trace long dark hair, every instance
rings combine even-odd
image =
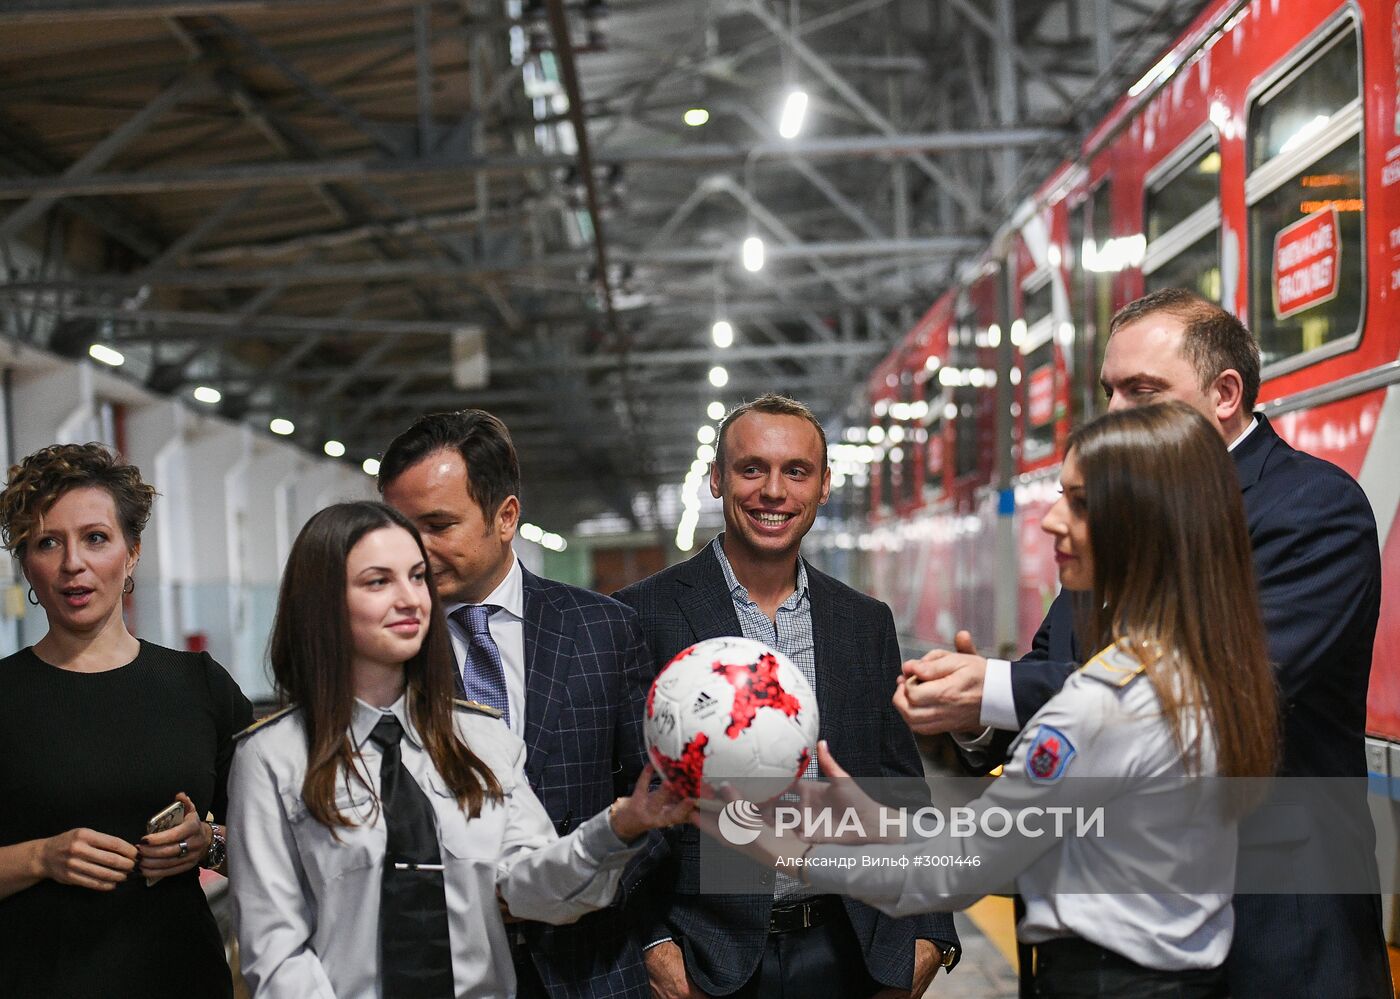
[[[1188,717],[1214,732],[1218,771],[1229,778],[1271,776],[1277,762],[1279,731],[1276,687],[1269,661],[1239,483],[1220,434],[1206,418],[1184,403],[1171,402],[1106,414],[1073,432],[1068,445],[1083,477],[1095,578],[1091,601],[1082,605],[1081,630],[1085,651],[1123,642],[1144,665],[1189,769],[1200,772],[1200,743],[1185,744]]]
[[[359,769],[349,735],[354,694],[351,667],[353,651],[347,604],[346,561],[351,550],[367,533],[387,527],[402,528],[414,538],[426,565],[428,558],[420,536],[410,521],[389,506],[375,502],[349,502],[326,507],[308,521],[295,540],[283,575],[269,650],[274,679],[280,695],[301,708],[307,735],[308,763],[301,793],[312,816],[328,827],[353,825],[335,806],[335,784],[341,772],[372,789]],[[446,621],[430,574],[427,581],[431,598],[430,622],[420,650],[404,664],[408,713],[437,771],[465,810],[475,818],[485,798],[500,799],[501,787],[490,769],[458,738],[453,724],[454,662]]]

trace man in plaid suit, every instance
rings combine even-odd
[[[425,416],[392,441],[381,461],[378,484],[384,499],[411,519],[422,534],[457,656],[460,693],[502,711],[502,721],[525,741],[527,779],[562,835],[630,791],[646,759],[640,722],[651,669],[635,612],[609,597],[535,576],[518,562],[511,546],[520,517],[518,460],[506,426],[488,412],[466,410]],[[626,871],[617,903],[565,927],[515,922],[511,938],[521,999],[648,998],[650,993],[638,943],[629,933],[622,906],[665,843],[654,833],[654,844]]]
[[[815,687],[822,732],[834,755],[857,780],[903,785],[902,798],[927,800],[928,790],[913,739],[891,704],[901,661],[890,608],[805,564],[798,548],[831,488],[824,431],[806,405],[771,394],[735,409],[721,422],[710,490],[724,505],[725,532],[693,558],[622,590],[617,597],[637,609],[656,667],[696,641],[740,634],[776,647],[787,654]],[[744,894],[706,892],[698,830],[687,825],[670,832],[671,856],[651,882],[655,911],[645,957],[655,995],[667,999],[728,995],[748,999],[888,999],[922,995],[940,965],[951,968],[958,954],[958,936],[947,913],[894,919],[854,900],[812,894],[804,885],[769,869],[753,870]],[[805,777],[817,777],[814,763]]]

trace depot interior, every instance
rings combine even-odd
[[[816,565],[891,603],[908,653],[920,652],[970,625],[988,650],[1023,647],[1055,585],[1032,515],[1049,500],[1067,428],[1102,407],[1094,374],[1111,310],[1144,290],[1181,284],[1247,312],[1264,348],[1266,400],[1343,384],[1331,370],[1309,381],[1308,365],[1364,353],[1400,227],[1381,207],[1397,132],[1387,3],[1313,4],[1286,27],[1279,6],[1196,0],[477,0],[251,3],[241,0],[21,0],[0,6],[0,448],[6,464],[51,441],[105,440],[137,463],[162,490],[128,610],[133,632],[169,646],[210,649],[253,697],[271,695],[264,655],[281,566],[298,527],[328,501],[373,496],[377,460],[390,437],[422,412],[480,406],[507,422],[523,461],[521,559],[545,575],[609,592],[696,551],[723,526],[707,483],[718,421],[732,405],[772,390],[811,404],[830,436],[833,491],[803,549]],[[30,644],[44,629],[12,562],[4,559],[0,654]],[[1222,83],[1250,30],[1297,38],[1254,80]],[[1010,969],[1010,912],[992,905],[962,924]],[[1400,777],[1400,720],[1376,715],[1372,777]],[[1355,448],[1358,422],[1298,423],[1316,447]],[[1010,971],[983,991],[938,994],[1013,995]]]

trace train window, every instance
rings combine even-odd
[[[1149,178],[1146,188],[1147,243],[1143,265],[1146,290],[1150,292],[1169,287],[1183,287],[1195,290],[1204,297],[1217,302],[1221,300],[1221,269],[1218,239],[1220,216],[1218,191],[1220,167],[1220,156],[1214,138],[1204,141],[1193,141],[1180,153],[1172,156]]]
[[[944,437],[942,413],[929,420],[927,426],[919,428],[923,441],[923,494],[926,499],[936,499],[942,490],[944,466]]]
[[[1085,240],[1088,204],[1087,199],[1069,210],[1069,240],[1066,253],[1068,269],[1070,316],[1074,329],[1073,343],[1067,350],[1067,361],[1072,380],[1070,395],[1072,411],[1071,420],[1076,425],[1082,421],[1086,413],[1092,412],[1097,385],[1097,372],[1091,372],[1087,346],[1093,337],[1094,325],[1089,313],[1088,273],[1084,267],[1082,246]]]
[[[1048,272],[1044,272],[1043,278],[1033,278],[1022,287],[1022,318],[1028,328],[1033,327],[1039,322],[1050,317],[1052,313],[1052,292]]]
[[[895,446],[890,443],[889,430],[893,423],[888,417],[884,417],[876,422],[884,432],[881,456],[879,461],[880,471],[880,506],[886,510],[892,510],[898,501],[897,491],[900,479],[899,458],[894,455]]]
[[[902,461],[900,501],[905,504],[916,502],[920,497],[920,467],[924,446],[925,433],[922,426],[912,422],[904,425],[904,440],[899,446]]]
[[[1249,126],[1250,169],[1256,169],[1271,159],[1304,146],[1309,139],[1319,134],[1332,117],[1359,100],[1358,45],[1355,26],[1348,21],[1347,27],[1333,36],[1258,98],[1251,110]]]
[[[923,415],[920,426],[924,440],[923,455],[924,465],[922,478],[924,498],[935,499],[942,488],[944,450],[943,415],[949,401],[948,391],[941,382],[937,363],[933,363],[927,370],[921,397],[923,404]],[[938,358],[930,358],[929,362],[938,362]]]
[[[1026,327],[1019,339],[1013,337],[1020,347],[1023,382],[1023,460],[1036,461],[1054,450],[1056,387],[1054,339],[1055,323],[1053,314],[1050,272],[1042,271],[1033,276],[1022,288],[1022,314]]]
[[[1212,140],[1203,148],[1197,145],[1184,156],[1172,159],[1162,176],[1149,180],[1146,206],[1148,254],[1153,244],[1206,208],[1215,204],[1218,198],[1220,155]]]
[[[1087,315],[1082,321],[1085,325],[1085,335],[1092,347],[1086,347],[1090,368],[1088,374],[1090,385],[1096,388],[1114,311],[1114,284],[1115,272],[1097,263],[1099,258],[1098,249],[1108,245],[1111,238],[1111,182],[1106,178],[1090,193],[1088,235],[1081,246],[1082,264],[1090,274],[1088,291],[1089,297]],[[1090,390],[1095,414],[1106,408],[1106,402],[1101,392]]]
[[[985,390],[967,386],[959,386],[953,389],[952,395],[958,418],[955,425],[954,476],[958,478],[976,473],[982,469],[984,459],[980,429],[982,422]]]
[[[1245,187],[1249,205],[1250,321],[1260,341],[1265,370],[1273,374],[1350,347],[1359,331],[1364,300],[1364,196],[1361,176],[1363,114],[1360,95],[1359,49],[1355,22],[1348,17],[1344,28],[1327,38],[1258,95],[1250,108],[1250,170]]]
[[[1190,289],[1208,300],[1220,302],[1222,293],[1221,271],[1217,228],[1213,227],[1208,233],[1160,264],[1145,276],[1145,291],[1150,292],[1165,288],[1178,287]]]

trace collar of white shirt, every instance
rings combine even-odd
[[[506,576],[481,604],[497,605],[517,620],[523,621],[523,573],[520,561],[516,558],[512,558],[511,566]],[[462,603],[446,603],[444,610],[449,619],[456,610],[468,604]]]
[[[385,713],[392,713],[399,721],[408,740],[418,749],[422,748],[421,740],[409,717],[406,696],[400,696],[394,703],[382,709],[368,704],[358,698],[353,699],[352,708],[351,733],[355,750],[359,751]]]
[[[1254,416],[1243,432],[1231,442],[1227,445],[1227,451],[1231,452],[1243,442],[1259,425],[1258,416]]]

